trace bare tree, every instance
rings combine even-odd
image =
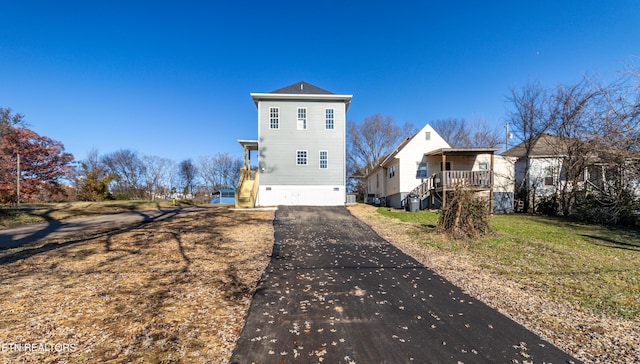
[[[451,147],[456,148],[474,148],[478,147],[495,148],[502,144],[502,133],[498,126],[490,126],[486,120],[482,119],[477,119],[472,122],[468,122],[464,119],[452,118],[437,120],[430,122],[431,126],[446,140]]]
[[[239,180],[239,172],[242,165],[242,160],[227,153],[218,153],[213,156],[203,156],[198,159],[198,165],[200,168],[200,173],[210,191],[211,192],[218,188],[231,188],[237,184]]]
[[[144,179],[147,193],[152,200],[159,196],[164,196],[168,195],[171,175],[171,171],[175,168],[175,163],[169,159],[156,156],[143,156],[142,160],[145,166],[145,170]]]
[[[521,187],[524,200],[524,205],[525,211],[529,211],[529,208],[533,206],[531,193],[530,168],[530,163],[529,159],[533,149],[540,137],[549,129],[550,121],[546,114],[546,93],[538,82],[530,82],[518,90],[514,88],[511,89],[511,95],[507,100],[513,105],[508,118],[516,137],[522,141],[524,146],[525,158],[523,185]]]
[[[179,184],[182,190],[182,192],[185,196],[193,193],[193,191],[197,176],[198,172],[197,168],[194,163],[190,159],[186,159],[179,163],[178,168],[178,176]]]
[[[365,118],[362,123],[358,123],[350,121],[348,125],[348,133],[347,137],[349,141],[348,150],[348,158],[354,166],[365,168],[373,168],[378,161],[390,152],[405,138],[410,136],[415,133],[415,127],[410,123],[406,123],[401,127],[397,126],[392,117],[376,114],[372,116]]]
[[[350,190],[358,191],[361,194],[364,189],[362,178],[356,177],[364,175],[366,171],[372,169],[384,156],[388,154],[404,139],[416,133],[414,125],[410,123],[406,123],[401,127],[397,126],[392,117],[376,114],[372,116],[365,118],[363,122],[359,123],[352,121],[348,122],[347,139],[347,159],[346,163],[347,175],[350,176],[348,183]]]
[[[555,179],[556,193],[559,206],[563,215],[569,215],[576,201],[576,194],[580,187],[580,183],[584,178],[585,169],[593,162],[595,157],[592,131],[595,125],[599,124],[597,119],[592,118],[591,111],[591,103],[597,93],[584,81],[573,85],[559,85],[549,99],[549,113],[550,129],[555,135],[554,142],[551,146],[555,151],[555,155],[562,156],[561,170],[554,173],[559,177]]]
[[[137,152],[127,149],[122,149],[115,152],[108,154],[103,157],[103,163],[109,168],[110,173],[119,176],[114,182],[113,192],[129,199],[138,199],[142,197],[142,184],[145,172],[145,166]]]
[[[471,134],[466,122],[464,119],[452,118],[442,119],[431,121],[430,124],[436,131],[451,147],[460,148],[469,147],[471,143]]]
[[[596,103],[592,117],[598,121],[598,130],[593,130],[593,138],[598,145],[602,146],[607,163],[605,183],[600,186],[598,193],[594,195],[595,199],[588,208],[599,212],[590,214],[599,222],[616,224],[621,222],[632,223],[636,220],[633,212],[639,208],[638,183],[640,179],[640,163],[638,163],[640,150],[640,71],[636,68],[627,68],[621,77],[608,85],[592,78],[588,80],[597,92]]]

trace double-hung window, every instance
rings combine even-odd
[[[297,111],[297,129],[299,130],[303,130],[307,129],[307,109],[305,108],[298,108]]]
[[[296,153],[296,165],[307,165],[308,161],[308,154],[307,150],[297,150]]]
[[[334,115],[335,113],[333,108],[328,108],[326,109],[325,110],[325,129],[334,129],[335,127],[335,120]]]
[[[319,152],[319,168],[322,169],[327,169],[328,167],[328,151],[324,150],[323,150]]]
[[[272,129],[279,129],[279,108],[277,107],[270,107],[269,110],[269,128]]]

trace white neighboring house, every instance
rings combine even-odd
[[[367,196],[369,201],[375,198],[380,199],[381,203],[396,208],[404,207],[406,195],[414,194],[421,200],[420,208],[440,208],[446,205],[447,200],[456,188],[462,187],[473,191],[475,195],[493,202],[490,206],[491,211],[500,212],[512,212],[514,197],[514,158],[493,155],[496,148],[453,148],[428,124],[419,132],[403,141],[392,153],[387,156],[366,175]]]
[[[238,205],[243,207],[289,205],[307,205],[326,206],[345,205],[346,199],[346,112],[353,95],[335,94],[303,81],[268,93],[250,93],[258,111],[258,141],[239,140],[245,150],[245,164],[238,190]],[[252,150],[258,150],[258,169],[252,171],[246,155]]]
[[[419,132],[401,142],[397,147],[378,164],[366,173],[367,199],[380,198],[384,199],[386,205],[399,208],[403,206],[403,201],[408,193],[415,188],[425,179],[429,176],[428,171],[429,166],[425,163],[424,154],[431,151],[443,148],[450,148],[449,144],[427,123]]]

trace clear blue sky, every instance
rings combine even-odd
[[[526,1],[248,1],[66,1],[0,0],[0,105],[24,114],[32,129],[59,141],[78,159],[83,159],[92,147],[105,154],[123,148],[178,161],[223,152],[242,154],[236,139],[257,138],[257,111],[248,93],[272,91],[302,80],[336,93],[354,95],[347,119],[358,121],[377,113],[392,116],[399,125],[408,121],[420,126],[432,120],[453,117],[469,119],[483,118],[492,123],[504,125],[509,89],[537,79],[546,87],[578,81],[587,72],[611,81],[628,64],[640,65],[640,0]]]

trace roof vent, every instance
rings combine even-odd
[[[302,82],[300,85],[300,89],[303,90],[304,89],[304,85]]]

